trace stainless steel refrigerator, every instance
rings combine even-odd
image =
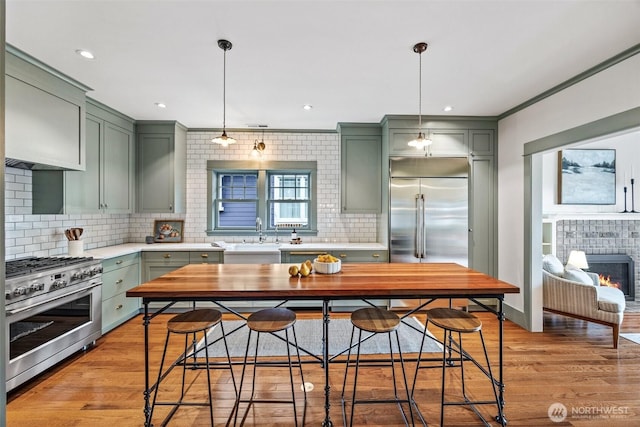
[[[390,160],[390,262],[414,263],[419,262],[454,262],[464,266],[468,266],[468,160],[463,158],[401,158]]]
[[[390,262],[410,263],[453,262],[468,267],[469,228],[468,219],[468,173],[469,167],[467,158],[399,158],[390,160]],[[392,300],[391,307],[404,307],[415,306],[418,301]]]

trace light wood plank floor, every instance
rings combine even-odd
[[[621,337],[618,350],[611,349],[611,328],[545,313],[545,333],[529,333],[509,321],[505,322],[505,411],[510,426],[640,426],[640,346]],[[57,426],[139,426],[143,424],[143,330],[141,317],[136,317],[100,339],[90,351],[79,354],[8,395],[7,425],[11,427]],[[439,425],[440,369],[428,369],[420,372],[416,398],[430,426]],[[324,415],[323,374],[318,365],[305,365],[305,380],[316,385],[309,395],[306,425],[320,425]],[[404,425],[394,405],[362,405],[356,408],[355,423],[359,425]],[[216,402],[216,425],[224,425],[233,404],[233,392],[227,371],[215,371],[212,376]],[[247,425],[272,426],[293,425],[290,405],[275,406],[258,406],[250,412]],[[371,368],[360,375],[359,390],[370,395],[380,396],[389,389],[391,378],[386,368]],[[207,408],[182,408],[170,425],[179,426],[209,426]],[[331,415],[334,425],[342,425],[339,393],[342,387],[343,365],[332,365],[331,385],[332,389]],[[151,364],[158,366],[165,335],[166,322],[170,315],[161,315],[151,326]],[[264,394],[288,396],[288,376],[280,372],[258,377]],[[464,408],[450,407],[446,410],[446,426],[469,426],[482,425],[472,412]],[[480,313],[492,361],[497,361],[497,321],[493,315]],[[468,390],[474,397],[490,397],[488,381],[469,370]],[[553,423],[548,416],[548,408],[555,403],[562,403],[570,413],[563,423]],[[622,332],[640,332],[640,313],[629,313],[625,318]],[[206,388],[201,387],[205,373],[198,370],[199,377],[192,381],[191,396],[204,397]],[[459,375],[450,369],[446,378],[453,380],[448,398],[455,398]],[[480,348],[475,339],[468,339],[464,345],[472,354],[479,355]],[[495,407],[480,408],[488,416],[495,415]],[[167,388],[175,389],[179,380],[167,381]],[[169,354],[176,355],[180,350],[178,345],[169,349]],[[300,317],[320,315],[303,313]],[[412,364],[407,367],[412,376]]]

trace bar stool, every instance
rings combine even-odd
[[[240,422],[243,426],[249,410],[254,403],[292,403],[295,425],[298,426],[298,421],[295,397],[295,388],[293,376],[293,364],[291,358],[290,345],[295,346],[297,357],[297,364],[300,370],[300,376],[304,398],[304,408],[302,418],[302,425],[304,425],[306,414],[307,398],[301,361],[294,325],[296,321],[296,313],[286,308],[279,307],[260,310],[251,314],[247,320],[247,326],[249,330],[239,390],[237,395],[234,425],[236,424],[241,403],[249,403]],[[287,364],[289,371],[292,399],[288,400],[274,399],[256,399],[255,394],[256,372],[258,367],[274,366],[279,367],[281,363],[258,363],[258,350],[261,333],[275,333],[283,330],[285,334],[284,338],[287,351]],[[257,336],[253,361],[254,366],[252,380],[251,395],[249,399],[242,399],[241,397],[246,368],[248,363],[248,356],[252,332],[256,332]],[[293,332],[293,345],[289,340],[289,329]]]
[[[427,311],[427,327],[429,322],[444,330],[442,361],[442,379],[440,424],[444,426],[444,406],[469,406],[478,417],[488,426],[490,425],[477,409],[475,405],[496,404],[498,411],[497,421],[503,425],[507,424],[502,412],[502,405],[500,404],[496,387],[497,383],[493,376],[482,332],[482,323],[479,318],[468,312],[449,308],[434,308]],[[494,395],[494,400],[473,401],[468,398],[465,387],[464,361],[471,361],[491,382]],[[459,363],[461,375],[461,381],[462,401],[445,401],[444,397],[445,389],[445,369],[447,365],[453,366],[453,353],[459,354]],[[462,334],[469,334],[479,332],[486,363],[486,369],[462,348]],[[413,402],[416,381],[420,367],[421,352],[417,362],[411,397]],[[453,337],[453,333],[457,333],[457,342]],[[447,356],[447,349],[449,353],[449,360]]]
[[[229,368],[235,390],[236,385],[226,339],[221,320],[223,313],[214,309],[195,309],[177,315],[170,319],[167,325],[167,333],[159,371],[154,393],[149,420],[152,421],[153,411],[156,405],[173,407],[161,425],[166,425],[180,406],[209,406],[211,425],[214,426],[213,403],[211,385],[209,355],[209,344],[207,336],[208,331],[216,325],[220,324],[224,344]],[[197,362],[197,358],[202,356],[197,354],[204,350],[205,366],[207,376],[208,402],[184,402],[186,368],[197,369],[203,365]],[[174,368],[179,365],[183,366],[181,390],[179,400],[175,402],[158,402],[157,397],[161,381],[165,379]],[[171,334],[184,335],[185,340],[184,347],[184,352],[163,374],[163,367]],[[197,333],[203,333],[204,348],[198,349]],[[190,335],[193,335],[192,342],[188,343]]]
[[[409,403],[410,418],[413,426],[413,414],[410,403],[410,398],[406,373],[397,329],[401,322],[399,317],[395,312],[373,307],[369,307],[355,310],[351,315],[352,330],[343,383],[342,395],[343,423],[352,427],[356,404],[364,403],[368,404],[397,403],[406,426],[410,424],[401,403]],[[356,400],[356,392],[359,368],[361,363],[360,354],[362,339],[362,330],[372,334],[364,338],[366,340],[377,334],[387,334],[389,345],[390,361],[361,361],[368,366],[391,366],[394,395],[394,399],[362,399]],[[358,334],[356,349],[355,372],[351,403],[351,411],[349,424],[346,421],[345,394],[348,373],[351,362],[351,350],[354,346],[353,340],[357,328]],[[395,331],[396,340],[407,399],[400,399],[397,389],[395,367],[391,335]]]

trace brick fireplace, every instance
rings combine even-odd
[[[597,261],[592,262],[589,257],[599,255],[620,255],[629,257],[633,263],[631,267],[633,274],[631,278],[626,280],[632,280],[634,284],[630,284],[628,293],[624,291],[628,300],[636,301],[640,293],[640,220],[629,219],[601,220],[588,219],[572,220],[556,220],[556,256],[565,263],[571,250],[581,250],[588,254],[589,271],[595,272]]]

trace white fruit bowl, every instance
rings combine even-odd
[[[338,273],[341,269],[341,261],[339,260],[336,262],[319,262],[316,257],[313,262],[313,267],[316,272],[322,274],[333,274]]]

